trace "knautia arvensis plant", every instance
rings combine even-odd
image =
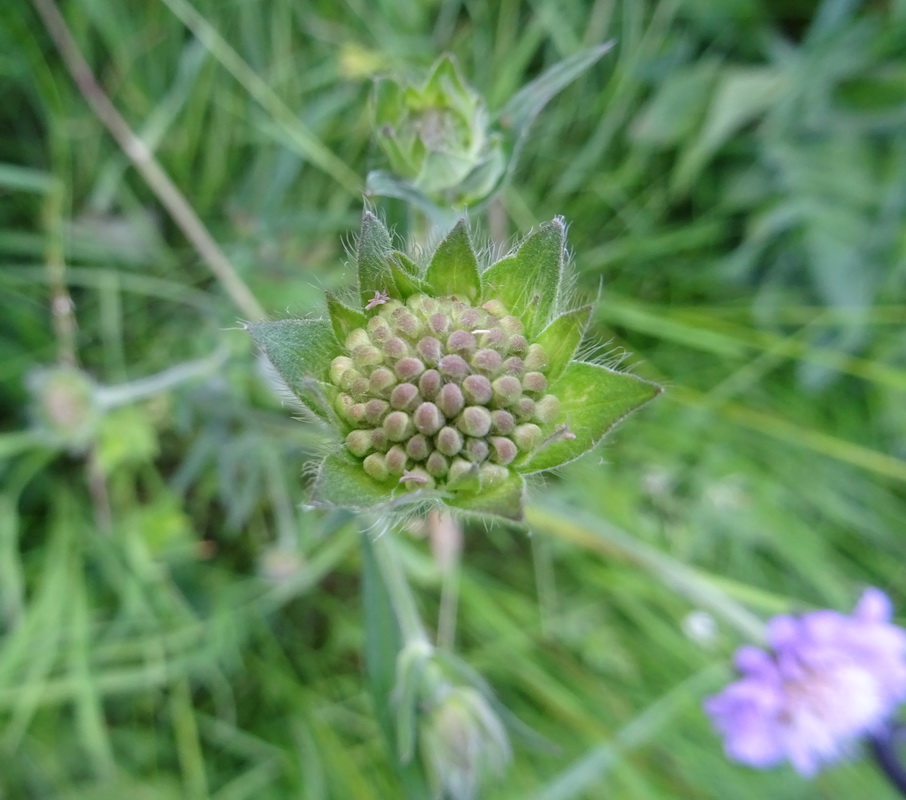
[[[312,489],[314,504],[371,510],[413,503],[441,502],[460,511],[521,519],[527,476],[564,465],[595,446],[620,419],[659,393],[659,387],[635,376],[575,358],[591,313],[591,307],[564,308],[565,226],[560,218],[540,226],[509,253],[482,270],[464,220],[453,228],[423,267],[393,247],[389,231],[374,215],[366,211],[355,255],[358,278],[358,302],[352,307],[327,294],[328,319],[293,319],[249,324],[250,333],[291,390],[310,411],[337,431],[343,443],[319,465]]]

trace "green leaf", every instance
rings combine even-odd
[[[325,320],[308,320],[290,319],[277,321],[265,321],[248,324],[247,330],[294,394],[313,412],[322,419],[329,420],[333,416],[329,404],[331,387],[324,382],[328,374],[331,361],[342,352],[334,334],[332,323]]]
[[[394,253],[391,271],[398,299],[404,300],[415,294],[427,292],[427,286],[418,276],[417,272],[413,273],[410,267],[418,267],[401,253]]]
[[[557,218],[541,226],[524,240],[514,254],[505,257],[488,268],[481,277],[482,289],[481,301],[498,299],[515,315],[522,319],[528,336],[532,339],[544,326],[558,296],[565,251],[565,226],[561,218]]]
[[[425,280],[434,296],[455,296],[473,303],[481,294],[481,286],[477,259],[465,219],[460,219],[453,229],[440,244],[434,254],[428,267]]]
[[[343,303],[331,292],[325,292],[328,312],[335,336],[338,342],[342,343],[352,330],[365,327],[367,323],[367,318],[365,314],[358,310],[347,306]]]
[[[562,418],[576,438],[555,440],[528,460],[521,471],[530,473],[550,469],[572,461],[596,445],[610,429],[631,412],[650,400],[662,391],[662,387],[630,374],[614,371],[599,365],[581,362],[572,362],[558,379],[551,384],[549,391],[560,399]]]
[[[392,255],[393,260],[411,276],[415,278],[420,278],[422,270],[419,264],[418,264],[401,251],[394,251]]]
[[[576,351],[586,330],[592,309],[590,305],[568,312],[554,319],[536,338],[536,342],[543,347],[548,356],[550,366],[547,375],[549,381],[555,380],[563,373]]]
[[[390,257],[393,251],[389,232],[382,222],[371,212],[366,211],[363,216],[356,256],[360,293],[363,307],[370,301],[376,291],[392,293],[394,287]]]
[[[525,481],[521,474],[510,469],[509,477],[498,486],[484,488],[473,493],[457,492],[447,499],[448,505],[468,513],[480,516],[496,516],[519,522],[523,520],[524,508]]]
[[[319,467],[312,489],[312,502],[316,505],[362,510],[374,510],[376,506],[384,505],[390,500],[393,489],[392,484],[378,482],[365,472],[362,463],[345,452],[328,455]]]

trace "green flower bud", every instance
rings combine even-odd
[[[414,433],[414,426],[409,415],[401,411],[392,411],[387,415],[383,421],[383,429],[389,440],[395,442],[403,442]]]
[[[447,473],[449,468],[449,461],[440,451],[434,450],[428,457],[426,461],[426,469],[430,474],[436,478],[444,477]]]
[[[473,368],[481,372],[488,374],[495,374],[502,368],[502,359],[500,353],[491,349],[479,349],[472,357],[470,362]]]
[[[444,426],[438,433],[435,438],[435,446],[440,453],[447,456],[455,456],[461,451],[464,441],[460,432],[454,428],[449,426]]]
[[[512,439],[521,452],[530,452],[535,449],[542,440],[542,431],[540,427],[532,423],[529,423],[516,426]]]
[[[353,454],[359,457],[363,457],[371,451],[371,435],[369,431],[361,430],[354,430],[349,433],[346,438],[346,445]]]
[[[522,379],[522,386],[525,391],[536,393],[543,393],[547,388],[547,380],[543,373],[539,372],[527,372]]]
[[[526,369],[533,371],[545,371],[549,366],[549,361],[548,356],[544,348],[538,344],[532,344],[527,347],[526,355],[524,359]]]
[[[433,369],[428,369],[419,378],[418,386],[421,396],[426,400],[434,400],[436,396],[444,384],[444,380],[438,371]]]
[[[379,425],[382,421],[389,408],[390,404],[383,400],[375,398],[365,404],[365,420],[372,425]]]
[[[511,434],[515,429],[515,418],[511,412],[501,409],[496,409],[491,412],[492,425],[491,429],[493,433],[505,435]]]
[[[486,460],[490,453],[490,448],[487,442],[481,438],[474,438],[470,437],[466,440],[463,452],[468,459],[475,463],[480,463]]]
[[[494,401],[497,405],[505,407],[513,404],[522,396],[522,387],[518,378],[508,375],[503,375],[493,381],[492,385]]]
[[[363,345],[352,350],[352,356],[356,366],[360,370],[370,366],[375,366],[381,364],[384,359],[383,353],[378,347],[371,345]]]
[[[477,348],[477,341],[474,335],[468,330],[458,330],[451,333],[447,340],[447,347],[448,351],[468,356],[472,354]]]
[[[376,480],[382,482],[387,480],[390,475],[390,471],[387,464],[386,457],[380,453],[372,453],[366,457],[363,463],[363,467],[367,474]]]
[[[509,438],[497,436],[491,436],[489,440],[492,450],[492,458],[496,463],[504,465],[508,464],[514,460],[518,454],[518,449],[515,443]]]
[[[454,354],[443,356],[438,365],[438,370],[447,380],[461,381],[472,372],[468,364],[461,356]]]
[[[403,446],[396,444],[389,448],[385,456],[385,462],[389,471],[393,475],[402,475],[409,463],[408,456]]]
[[[437,432],[444,426],[445,418],[439,408],[433,402],[423,402],[416,409],[413,415],[413,422],[417,430],[422,434],[430,436]]]
[[[425,370],[425,365],[419,359],[412,357],[405,357],[396,362],[395,369],[395,373],[400,380],[407,381],[411,381],[417,379]]]
[[[528,397],[523,396],[518,399],[511,409],[519,421],[527,421],[533,419],[535,415],[535,401]]]
[[[374,395],[381,397],[387,396],[393,387],[397,385],[397,381],[396,377],[392,371],[384,367],[380,367],[372,372],[369,379],[369,392]]]
[[[372,344],[371,340],[368,334],[364,329],[358,328],[349,333],[345,341],[345,346],[348,351],[353,351],[359,347],[368,346]]]
[[[535,418],[542,424],[548,424],[554,422],[560,415],[561,405],[559,400],[555,395],[547,394],[535,403]]]
[[[464,408],[457,421],[457,425],[466,435],[474,437],[484,437],[489,433],[491,426],[491,415],[487,408],[480,406],[468,406]]]
[[[414,461],[419,462],[426,460],[433,449],[427,437],[422,434],[417,434],[408,439],[406,446],[407,455]]]
[[[416,351],[421,359],[427,364],[433,365],[437,364],[444,354],[442,343],[437,339],[431,336],[420,339],[416,346]]]

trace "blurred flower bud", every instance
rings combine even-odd
[[[74,367],[56,366],[36,370],[30,374],[27,383],[32,396],[32,404],[34,423],[38,430],[51,444],[76,452],[84,451],[95,438],[102,416],[102,408],[98,398],[97,388],[93,381],[83,372]]]

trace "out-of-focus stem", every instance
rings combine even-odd
[[[55,2],[51,0],[31,0],[54,41],[68,71],[88,104],[136,168],[175,222],[222,285],[240,311],[249,318],[254,320],[265,317],[263,309],[218,245],[184,196],[156,160],[147,146],[133,131],[112,103],[95,77],[80,50]]]
[[[413,644],[423,644],[430,647],[430,643],[405,572],[400,562],[398,550],[392,532],[388,529],[373,539],[372,544],[375,561],[388,594],[404,641],[403,647]]]

